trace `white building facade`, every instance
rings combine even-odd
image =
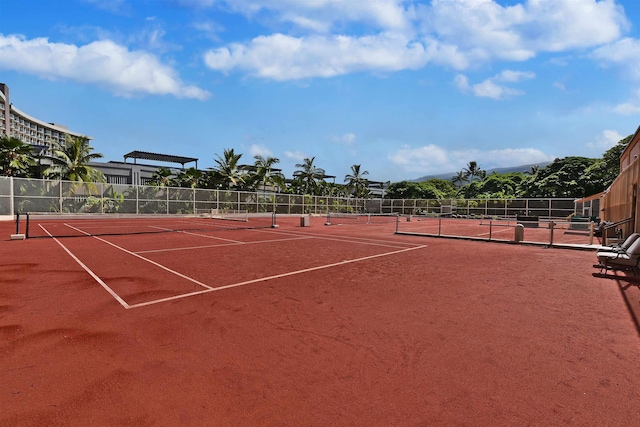
[[[45,151],[50,149],[53,143],[59,143],[63,145],[67,135],[78,137],[92,138],[82,134],[70,131],[66,126],[52,123],[48,123],[28,115],[15,107],[10,100],[10,95],[8,86],[4,83],[0,83],[0,136],[13,137],[21,140],[25,143],[33,145],[35,151]]]

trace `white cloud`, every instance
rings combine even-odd
[[[605,151],[616,145],[616,144],[625,137],[615,130],[604,130],[601,135],[598,135],[594,141],[587,144],[589,148],[598,149]]]
[[[431,144],[429,145],[416,148],[412,148],[407,145],[402,146],[398,151],[391,153],[388,157],[391,162],[401,167],[408,172],[423,172],[427,170],[437,170],[440,172],[446,172],[455,168],[454,163],[450,160],[449,155],[445,148]]]
[[[591,57],[599,61],[602,66],[616,66],[626,75],[635,80],[640,80],[640,61],[637,60],[640,58],[640,39],[625,38],[616,42],[599,48],[593,51]]]
[[[534,148],[512,148],[489,150],[467,149],[449,151],[445,148],[431,144],[430,145],[414,148],[405,145],[396,152],[389,154],[388,158],[393,163],[401,167],[408,172],[426,175],[454,172],[462,169],[471,161],[476,161],[482,169],[488,169],[524,165],[550,161],[554,158]]]
[[[640,101],[636,101],[634,102],[626,102],[619,104],[614,107],[614,111],[622,115],[631,115],[640,114]]]
[[[224,0],[217,3],[235,12],[243,14],[253,20],[261,18],[265,21],[295,24],[299,29],[325,32],[343,22],[351,22],[355,21],[367,23],[379,28],[390,29],[401,29],[409,26],[409,20],[411,16],[411,10],[405,8],[406,0],[369,0],[365,1],[341,0]],[[183,4],[188,6],[207,7],[216,4],[216,0],[179,0]]]
[[[259,155],[259,156],[268,157],[273,157],[273,153],[270,149],[263,145],[256,144],[252,144],[249,150],[250,154],[252,158]]]
[[[553,87],[561,91],[566,91],[566,87],[564,83],[562,82],[557,81],[553,83],[552,86]]]
[[[523,61],[531,58],[539,52],[559,52],[563,50],[596,46],[616,40],[630,25],[624,16],[624,11],[612,1],[581,0],[531,0],[525,3],[511,6],[503,6],[492,0],[434,0],[429,7],[421,8],[419,14],[422,24],[422,31],[431,34],[443,43],[454,45],[467,56],[470,62],[482,62],[495,59],[517,61]]]
[[[206,99],[211,94],[198,87],[182,83],[175,70],[161,62],[155,55],[140,50],[132,51],[109,40],[96,41],[82,46],[60,43],[52,43],[46,38],[27,39],[22,36],[14,35],[4,36],[0,34],[0,69],[6,69],[29,73],[48,79],[69,79],[84,83],[95,84],[109,88],[119,95],[128,96],[149,94],[160,95],[171,95],[182,98]]]
[[[279,34],[254,38],[249,44],[236,43],[229,46],[210,50],[203,57],[208,68],[226,73],[234,69],[239,69],[255,76],[280,81],[302,79],[316,77],[331,77],[355,72],[373,70],[381,72],[389,72],[407,69],[416,69],[424,66],[427,61],[427,56],[423,45],[412,41],[397,33],[385,33],[373,36],[354,37],[342,36],[327,37],[323,36],[295,37]]]
[[[471,91],[475,96],[491,98],[491,99],[500,100],[524,94],[524,92],[499,83],[505,82],[508,83],[516,83],[525,80],[535,78],[535,73],[509,70],[505,70],[500,73],[477,84],[470,85],[467,77],[459,73],[454,79],[454,83],[462,93]]]
[[[338,136],[334,135],[330,137],[331,141],[340,144],[350,146],[350,145],[354,145],[356,140],[356,135],[352,133],[348,133],[346,134],[340,135]]]
[[[220,24],[214,21],[208,20],[201,20],[191,24],[192,29],[193,28],[202,34],[207,38],[211,40],[216,41],[220,40],[220,33],[224,32],[224,27]]]
[[[635,115],[640,114],[640,88],[638,88],[631,92],[628,100],[613,107],[613,111],[619,114],[624,115]]]
[[[300,151],[285,151],[285,157],[288,159],[293,160],[297,162],[302,162],[305,158],[309,158],[310,156]]]
[[[468,79],[465,75],[461,74],[459,74],[454,77],[454,83],[459,90],[463,92],[465,92],[469,90],[470,89],[470,85]]]
[[[260,20],[272,28],[293,23],[292,34],[280,32],[258,36],[250,40],[210,49],[204,56],[205,62],[211,69],[225,73],[239,71],[250,75],[279,81],[321,77],[329,77],[358,72],[394,72],[399,70],[416,69],[432,64],[463,70],[498,60],[527,61],[541,52],[556,52],[594,47],[617,40],[630,26],[624,15],[624,10],[612,0],[532,0],[511,6],[504,6],[493,0],[434,0],[429,4],[405,0],[378,0],[360,1],[326,0],[182,0],[186,4],[213,6],[217,4],[233,12],[243,14],[253,21]],[[496,88],[494,80],[478,88],[480,94],[491,96],[512,96],[520,92],[507,88]],[[352,24],[358,26],[361,36],[355,36],[349,30]]]

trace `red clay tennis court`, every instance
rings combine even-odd
[[[640,396],[639,330],[640,296],[636,280],[620,273],[609,278],[594,277],[594,252],[543,247],[394,234],[395,223],[324,225],[326,218],[312,217],[308,227],[302,227],[298,217],[281,217],[278,226],[216,227],[198,218],[103,221],[75,220],[44,224],[39,229],[61,237],[10,241],[15,224],[2,221],[0,298],[1,372],[0,425],[66,426],[107,425],[359,425],[636,425],[640,412],[635,402]]]

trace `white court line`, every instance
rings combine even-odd
[[[178,232],[185,234],[197,236],[207,238],[225,241],[240,244],[244,244],[245,242],[229,239],[222,238],[214,236],[207,235],[189,232],[181,230],[178,230],[172,229],[156,226],[150,226],[151,228],[155,228],[161,230],[167,231]]]
[[[44,230],[46,234],[53,238],[55,242],[59,245],[92,277],[115,299],[124,307],[128,309],[132,307],[128,304],[99,277],[90,269],[83,263],[63,244],[55,237],[51,235],[47,229],[39,223],[40,228]]]
[[[142,256],[128,250],[108,241],[97,236],[92,236],[82,230],[72,226],[68,224],[65,224],[66,226],[103,242],[124,252],[134,256],[140,259],[150,263],[160,268],[177,276],[201,286],[208,289],[215,289],[203,283],[169,268],[163,265]]]
[[[224,290],[232,288],[244,286],[264,281],[286,277],[329,268],[386,256],[393,255],[418,249],[426,248],[428,245],[422,245],[417,247],[405,248],[400,250],[353,259],[300,270],[280,274],[252,280],[222,286],[205,290],[190,294],[179,295],[132,305],[129,308],[137,308],[184,298],[197,294],[202,294],[210,292]]]
[[[348,236],[343,237],[339,236],[329,236],[322,234],[318,234],[298,232],[293,231],[289,232],[285,231],[259,230],[258,229],[253,231],[297,236],[308,236],[319,239],[358,244],[370,245],[394,248],[404,248],[410,245],[413,246],[422,246],[417,244],[408,242],[395,242],[384,240],[380,240],[367,238]]]
[[[235,243],[222,243],[224,244],[195,246],[187,247],[171,248],[150,250],[136,251],[137,254],[151,253],[168,252],[173,251],[192,250],[223,247],[234,246],[239,245]],[[242,245],[257,244],[265,243],[282,242],[298,240],[304,240],[314,238],[309,236],[296,236],[298,237],[287,239],[274,239],[258,241],[245,242],[241,242]]]

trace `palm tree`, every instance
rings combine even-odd
[[[245,184],[245,178],[244,174],[240,169],[238,163],[242,155],[243,154],[236,154],[233,149],[224,149],[223,156],[217,155],[217,159],[215,159],[217,166],[211,169],[212,174],[214,174],[224,188],[228,189],[232,187],[237,187],[241,184]]]
[[[173,186],[174,182],[171,170],[165,167],[161,167],[154,171],[149,181],[149,185],[163,187]]]
[[[75,137],[67,134],[64,146],[58,143],[53,144],[52,151],[53,155],[47,157],[52,163],[44,172],[44,176],[65,180],[85,182],[106,182],[104,174],[96,168],[89,166],[89,162],[104,157],[99,153],[93,153],[93,148],[89,144],[89,139],[85,137]]]
[[[467,167],[463,171],[468,181],[472,182],[476,178],[482,179],[486,174],[486,172],[482,170],[479,166],[476,161],[472,161],[467,164]]]
[[[30,170],[36,167],[37,163],[33,155],[33,146],[25,143],[18,138],[5,136],[0,139],[0,174],[6,176],[23,177],[27,177],[32,174]]]
[[[201,185],[203,177],[203,172],[193,167],[191,167],[179,174],[176,178],[176,180],[181,187],[197,188]]]
[[[279,159],[272,157],[264,157],[260,155],[257,155],[253,157],[255,158],[254,169],[252,178],[256,189],[260,186],[264,188],[268,185],[282,189],[284,186],[284,177],[281,172],[273,170],[273,165],[279,163]]]
[[[451,180],[456,186],[460,187],[464,182],[468,182],[468,179],[466,174],[464,170],[460,170],[456,175],[451,178]]]
[[[361,164],[355,164],[351,166],[351,174],[345,175],[345,180],[348,189],[355,197],[359,197],[363,198],[370,195],[370,191],[368,188],[368,180],[364,176],[370,173],[367,171],[361,171]]]
[[[295,166],[300,169],[294,171],[294,178],[298,183],[301,191],[305,194],[310,194],[314,195],[318,193],[322,186],[319,184],[324,182],[324,178],[326,174],[324,169],[316,167],[313,163],[316,157],[305,158],[301,164],[296,164]]]

